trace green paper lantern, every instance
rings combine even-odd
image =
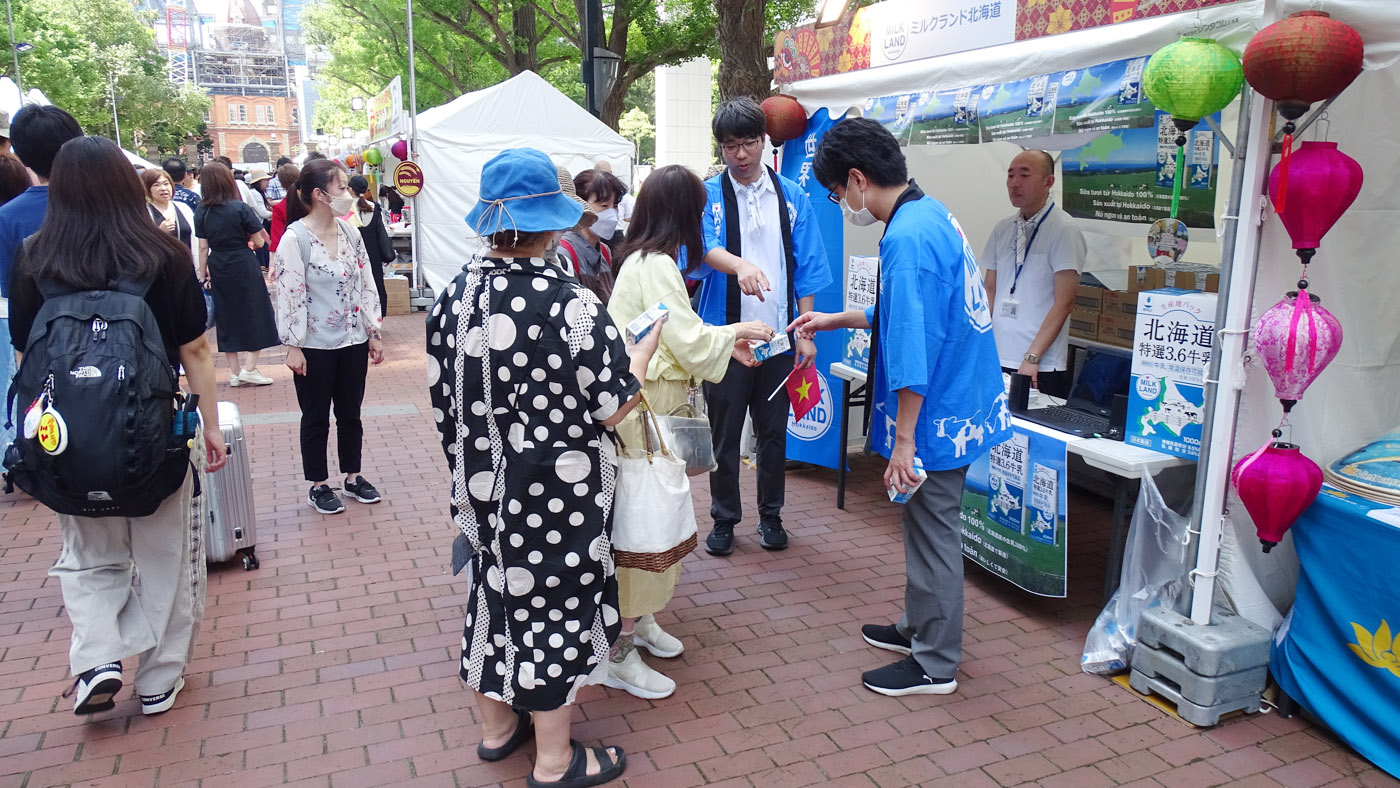
[[[364,151],[364,160],[372,166],[379,166],[382,162],[382,155],[378,149],[371,148]]]
[[[1179,128],[1190,129],[1202,118],[1224,109],[1240,92],[1244,79],[1241,61],[1235,53],[1211,39],[1185,37],[1163,48],[1153,55],[1143,71],[1143,90],[1152,103],[1172,115]]]
[[[1170,217],[1177,218],[1184,173],[1184,147],[1187,142],[1186,133],[1203,118],[1224,109],[1239,94],[1244,82],[1243,66],[1236,54],[1213,39],[1185,37],[1161,49],[1150,58],[1142,74],[1143,91],[1151,102],[1171,115],[1178,132],[1175,142],[1178,146]]]

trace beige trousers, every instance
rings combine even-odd
[[[73,628],[70,646],[70,666],[74,676],[95,666],[139,655],[141,660],[133,682],[138,695],[155,695],[172,689],[184,671],[197,636],[204,609],[205,579],[203,536],[195,510],[192,477],[188,475],[182,487],[166,499],[152,515],[137,518],[59,516],[63,542],[62,553],[48,574],[59,580],[64,603]]]

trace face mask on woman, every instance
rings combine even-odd
[[[354,209],[357,203],[357,199],[355,195],[347,190],[338,195],[332,196],[327,204],[335,216],[344,216]]]
[[[608,208],[598,214],[596,222],[589,228],[594,234],[603,239],[608,239],[612,237],[616,231],[618,224],[618,211],[614,208]]]

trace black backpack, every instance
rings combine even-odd
[[[80,291],[52,282],[38,283],[44,299],[29,335],[22,360],[7,397],[7,423],[18,423],[15,440],[5,452],[6,479],[60,514],[89,517],[150,515],[183,484],[189,461],[189,442],[194,432],[192,418],[175,420],[179,388],[154,315],[143,298],[152,283],[122,280],[107,290]]]

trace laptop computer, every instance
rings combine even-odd
[[[1075,370],[1069,397],[1065,405],[1036,409],[1027,409],[1028,377],[1013,374],[1009,407],[1015,415],[1025,420],[1080,437],[1099,437],[1123,440],[1126,417],[1127,397],[1131,376],[1131,353],[1125,350],[1120,352],[1097,348],[1088,348]]]

